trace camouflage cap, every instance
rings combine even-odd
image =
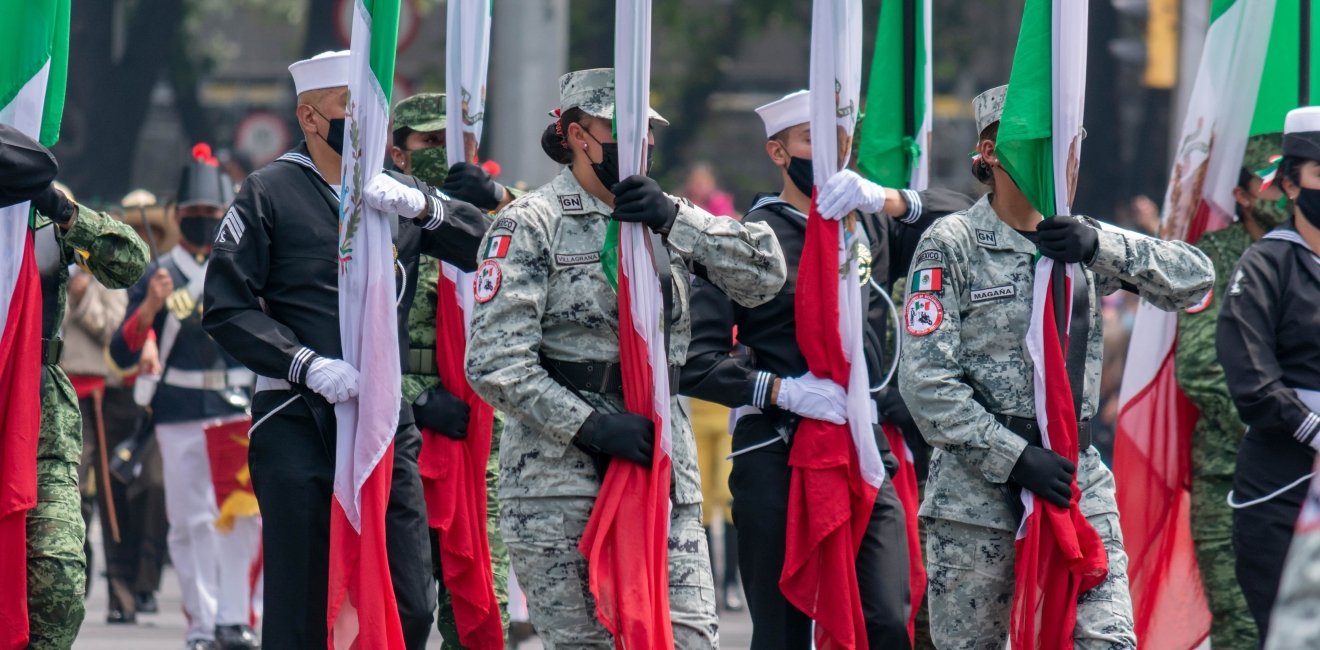
[[[613,68],[599,68],[570,72],[560,77],[560,111],[567,111],[573,108],[578,108],[590,115],[603,119],[613,119],[615,99],[615,72]],[[670,123],[653,109],[649,109],[649,119],[654,124],[667,125]],[[550,111],[552,117],[558,116],[555,111]]]
[[[407,128],[420,132],[429,132],[438,131],[446,128],[447,119],[446,114],[446,95],[442,93],[426,93],[410,96],[397,103],[394,108],[393,129],[396,131],[402,128]]]
[[[1242,163],[1242,168],[1250,172],[1255,173],[1269,166],[1271,158],[1282,154],[1282,133],[1271,133],[1252,136],[1248,140]]]
[[[982,132],[990,125],[1000,120],[1004,107],[1008,86],[1004,85],[987,90],[973,99],[972,104],[975,116],[978,134]]]

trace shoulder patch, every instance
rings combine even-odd
[[[235,208],[231,206],[228,210],[217,230],[216,236],[213,245],[217,246],[224,245],[235,247],[239,244],[245,231],[245,227]]]
[[[488,238],[483,255],[484,259],[496,259],[506,257],[510,247],[511,239],[511,235],[499,235]]]
[[[558,199],[562,210],[566,212],[581,212],[583,209],[583,202],[580,194],[571,194],[569,195],[558,195]]]
[[[500,230],[506,230],[511,233],[515,231],[517,227],[517,222],[508,217],[500,217],[494,223],[491,229]]]
[[[994,231],[979,229],[975,229],[975,232],[977,243],[981,245],[993,246],[997,245],[996,233]]]
[[[476,273],[474,291],[476,302],[484,304],[494,298],[499,292],[502,282],[502,271],[498,262],[487,258],[479,267]]]
[[[1235,270],[1232,281],[1227,292],[1227,296],[1236,296],[1242,294],[1242,282],[1246,276],[1241,269]]]
[[[918,262],[923,262],[927,261],[938,262],[943,262],[944,257],[942,252],[938,250],[926,250],[919,253],[915,260]]]
[[[592,264],[600,261],[600,251],[585,253],[560,253],[555,255],[555,263],[561,266],[568,266]]]
[[[1213,300],[1213,289],[1212,287],[1198,303],[1185,309],[1185,312],[1189,314],[1196,314],[1204,311],[1209,307]]]
[[[944,312],[943,307],[938,297],[930,293],[924,292],[918,292],[910,295],[905,304],[905,329],[912,336],[925,336],[935,331],[942,323]]]
[[[1010,284],[989,288],[972,290],[970,293],[970,301],[973,303],[1015,296],[1016,294],[1016,288]]]
[[[942,282],[944,271],[942,267],[931,268],[919,270],[913,273],[910,292],[939,292],[943,291]]]

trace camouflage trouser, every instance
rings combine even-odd
[[[588,566],[578,549],[594,500],[580,497],[547,498],[507,499],[502,505],[501,529],[509,549],[511,561],[527,599],[532,622],[547,650],[613,650],[614,642],[595,617],[595,603],[588,586]],[[670,514],[669,554],[670,610],[675,646],[678,650],[718,649],[718,624],[709,555],[698,504],[674,505]]]
[[[1004,650],[1007,641],[1014,590],[1015,532],[943,519],[929,519],[927,523],[928,598],[930,606],[930,632],[935,645],[942,650]],[[1077,476],[1083,494],[1081,508],[1105,544],[1109,566],[1108,576],[1099,586],[1078,596],[1074,639],[1077,650],[1127,650],[1137,648],[1127,574],[1127,557],[1124,551],[1115,498],[1113,475],[1102,466],[1090,476]]]
[[[67,650],[72,647],[85,614],[84,606],[86,561],[84,553],[85,527],[81,514],[81,502],[78,484],[77,465],[56,459],[38,459],[37,464],[37,504],[27,515],[27,580],[30,638],[29,650]]]
[[[1191,503],[1191,530],[1204,591],[1213,619],[1211,631],[1211,646],[1217,650],[1252,650],[1258,647],[1256,626],[1236,576],[1234,551],[1232,545],[1232,510],[1225,501],[1234,481],[1231,476],[1219,477],[1195,477],[1192,482]]]
[[[1272,615],[1265,650],[1290,650],[1320,647],[1320,527],[1313,523],[1301,526],[1292,541],[1285,566],[1278,596]]]
[[[497,437],[487,465],[486,477],[487,483],[487,525],[494,580],[494,590],[500,608],[502,623],[506,631],[509,623],[508,606],[509,599],[508,592],[509,553],[499,529],[500,504],[497,498],[499,476],[498,447]],[[437,547],[433,553],[439,589],[437,628],[442,638],[442,649],[463,648],[456,641],[459,637],[450,593],[445,589],[442,581]]]

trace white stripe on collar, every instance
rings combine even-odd
[[[332,190],[337,198],[339,195],[339,188],[329,184],[309,156],[296,152],[289,152],[280,156],[276,161],[284,161],[294,163],[312,170],[323,183]]]
[[[766,196],[755,202],[750,211],[752,211],[775,204],[780,204],[792,214],[804,220],[807,219],[807,215],[798,210],[790,204],[784,201],[779,197],[774,195]]]
[[[1301,246],[1312,254],[1313,258],[1320,262],[1320,257],[1301,236],[1297,231],[1285,228],[1280,228],[1271,231],[1264,235],[1262,239],[1275,239],[1288,241]]]

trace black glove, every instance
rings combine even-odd
[[[461,162],[451,166],[440,190],[449,196],[464,201],[484,210],[490,211],[498,207],[505,197],[505,188],[480,166],[466,162]]]
[[[1044,220],[1036,227],[1039,238],[1037,245],[1041,254],[1057,261],[1067,263],[1090,262],[1096,254],[1099,243],[1096,229],[1075,218],[1067,216],[1056,216]]]
[[[906,439],[911,434],[916,434],[919,430],[910,412],[898,390],[892,387],[888,387],[877,396],[877,404],[882,420],[892,423],[897,426],[904,434]]]
[[[39,213],[49,218],[53,222],[59,225],[67,225],[76,212],[75,204],[69,201],[65,195],[52,184],[31,200],[33,205]]]
[[[436,387],[422,394],[414,403],[413,409],[415,421],[419,427],[433,431],[455,440],[462,440],[467,438],[470,409],[466,402],[442,388]]]
[[[1071,496],[1071,481],[1076,468],[1071,461],[1052,451],[1039,446],[1029,445],[1023,451],[1016,462],[1010,474],[1010,480],[1060,508],[1068,507]]]
[[[663,192],[655,180],[641,175],[633,175],[617,183],[611,190],[615,197],[613,219],[623,222],[643,223],[656,232],[667,233],[678,213],[678,205]]]
[[[593,412],[583,424],[575,437],[575,442],[590,452],[621,458],[650,468],[654,447],[654,426],[652,421],[642,416],[630,413],[604,414]]]
[[[488,223],[486,215],[482,210],[470,203],[459,199],[452,198],[448,201],[444,202],[445,219],[455,218],[463,222],[472,223]],[[423,222],[428,218],[422,217],[418,219]]]

